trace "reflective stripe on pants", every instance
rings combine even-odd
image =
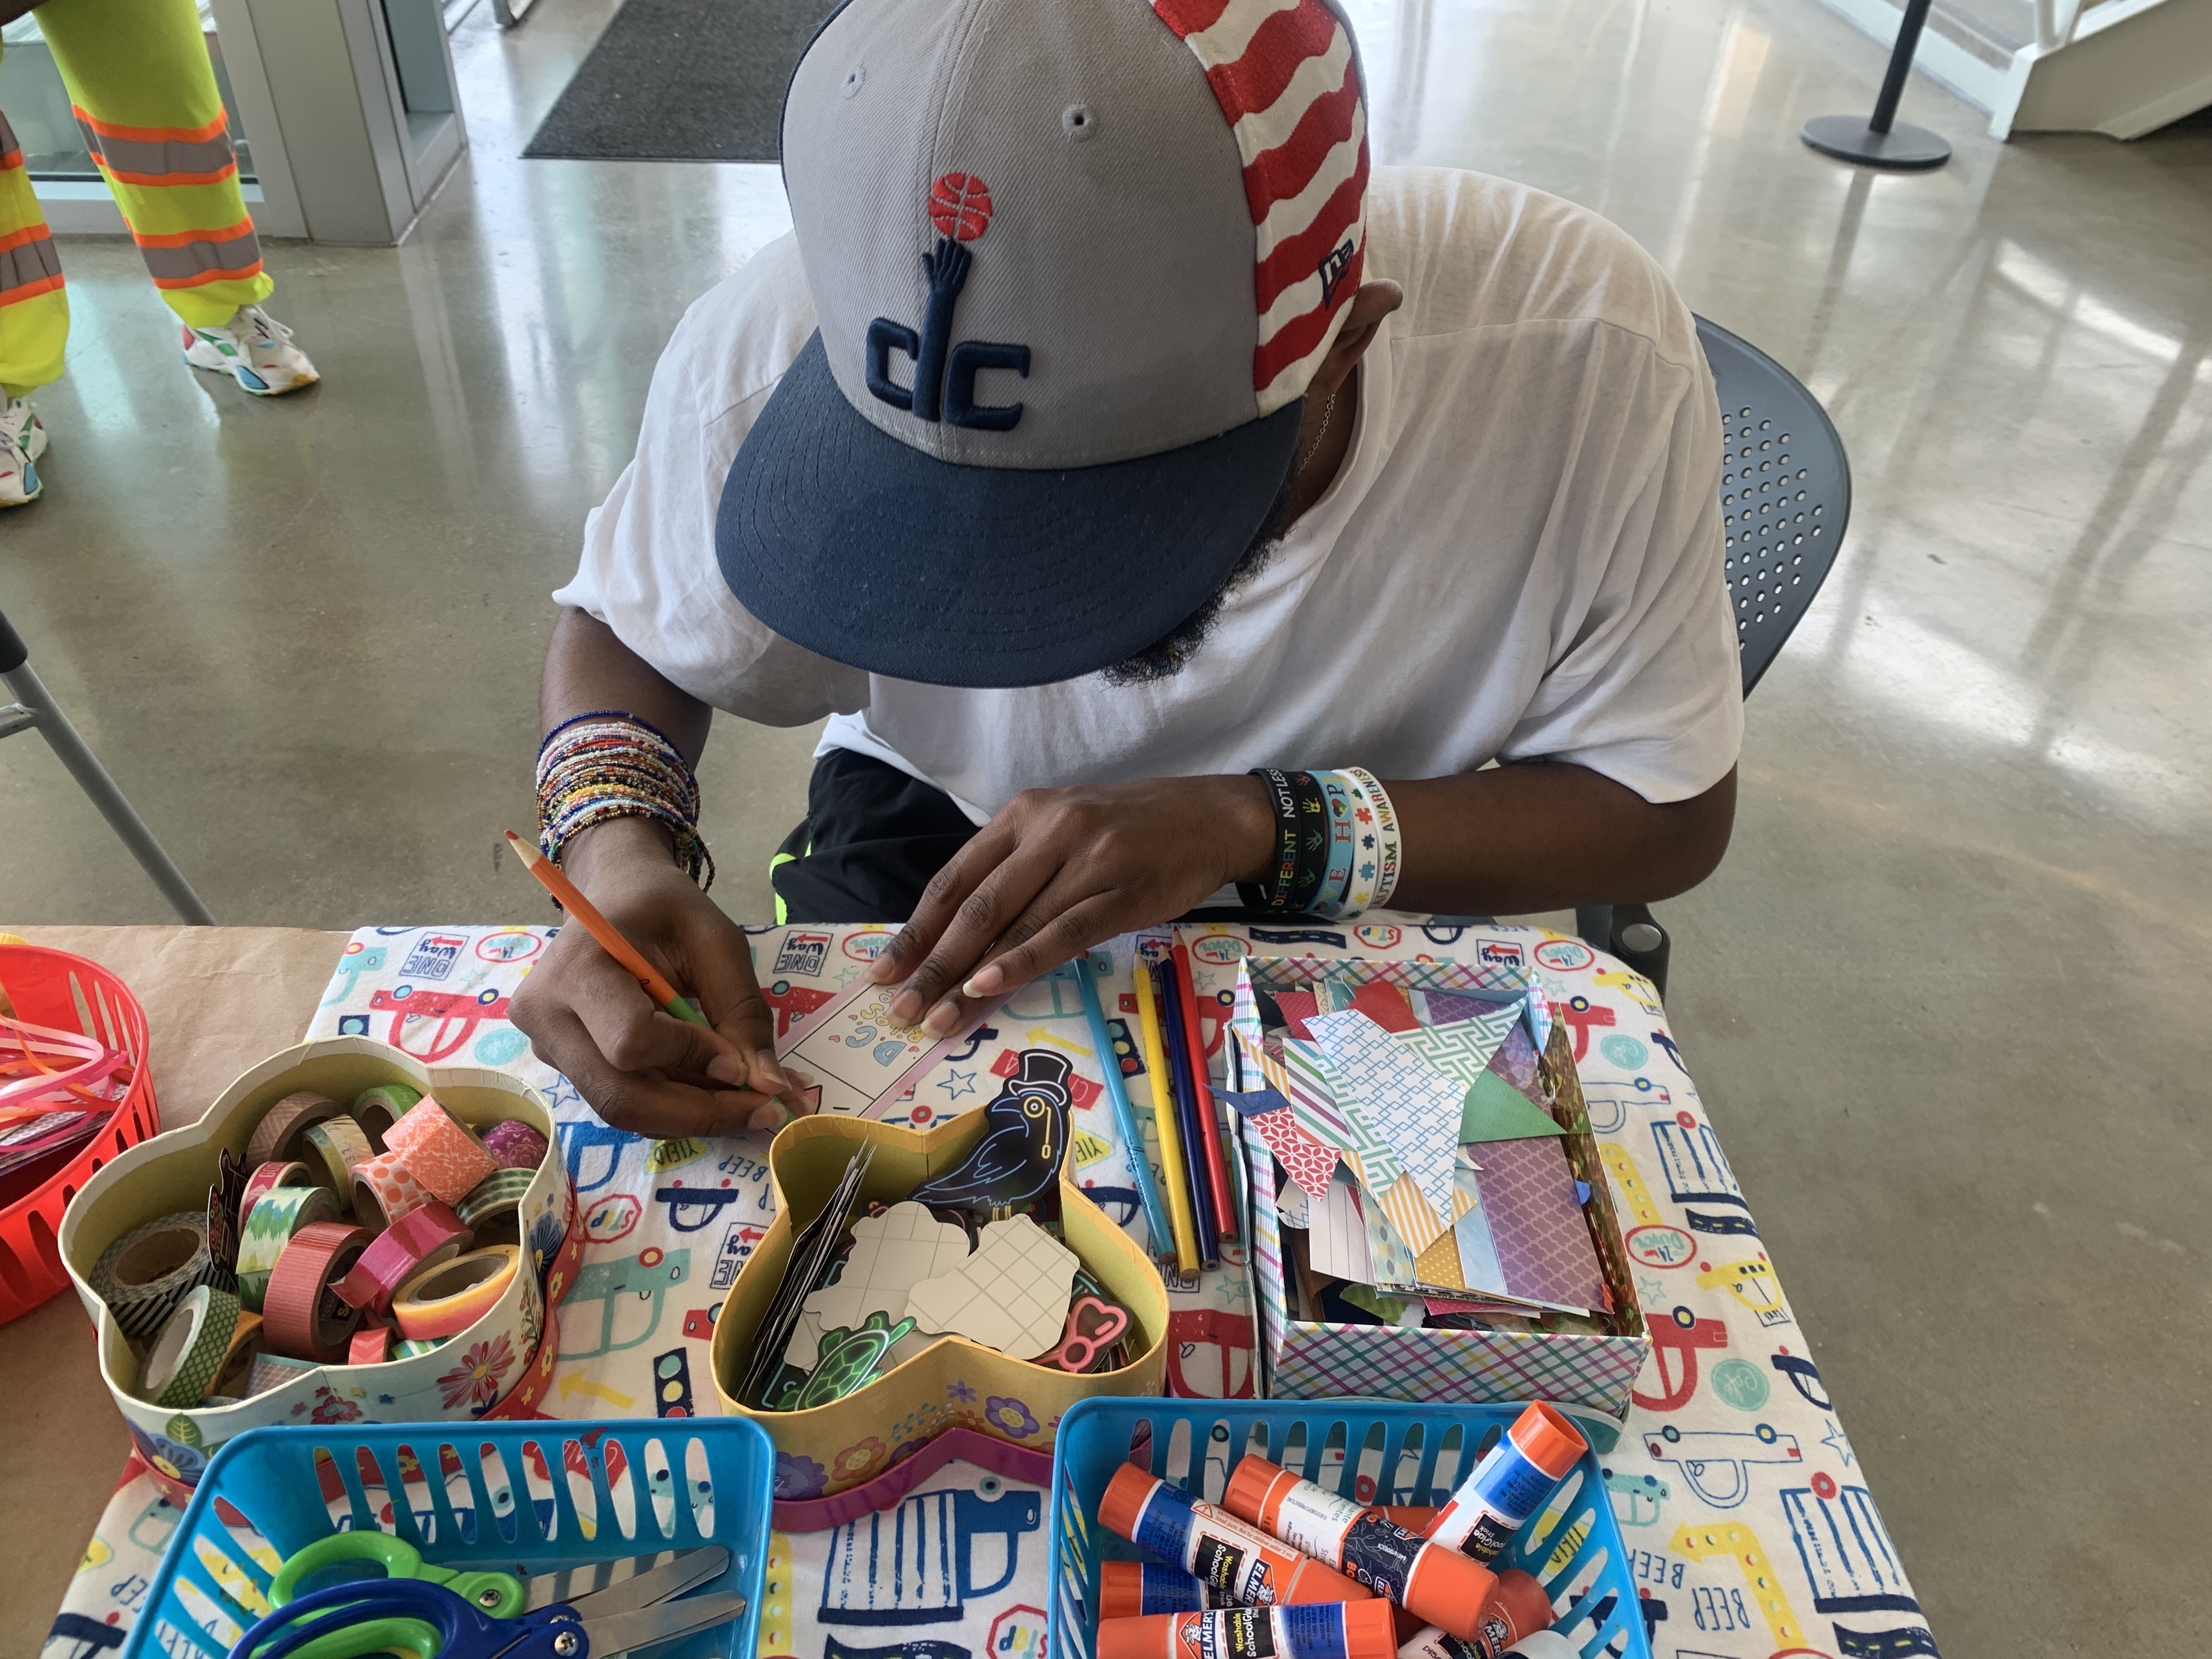
[[[22,161],[20,145],[0,114],[0,386],[15,396],[60,378],[70,320],[59,260]]]

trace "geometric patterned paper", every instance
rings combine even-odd
[[[1307,1023],[1328,1055],[1330,1071],[1343,1086],[1337,1098],[1347,1118],[1359,1118],[1387,1142],[1407,1171],[1432,1214],[1427,1228],[1401,1229],[1416,1255],[1428,1247],[1452,1216],[1453,1172],[1467,1084],[1428,1067],[1398,1037],[1395,1037],[1362,1012],[1320,1013]],[[1389,1208],[1390,1192],[1373,1186]]]
[[[1486,1143],[1480,1152],[1481,1204],[1510,1295],[1571,1309],[1602,1309],[1608,1305],[1589,1230],[1576,1199],[1573,1178],[1559,1141],[1550,1137]]]
[[[1449,1024],[1432,1026],[1418,1026],[1395,1033],[1395,1040],[1434,1070],[1458,1080],[1463,1090],[1474,1085],[1522,1015],[1522,1004],[1491,1006],[1485,1014]]]
[[[1309,1199],[1318,1201],[1325,1198],[1340,1156],[1335,1148],[1314,1139],[1297,1123],[1295,1113],[1288,1109],[1254,1115],[1249,1121],[1252,1128],[1261,1134],[1288,1174]]]

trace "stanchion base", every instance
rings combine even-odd
[[[1806,145],[1823,154],[1857,164],[1893,170],[1927,170],[1942,166],[1953,152],[1947,140],[1930,131],[1899,122],[1886,135],[1872,131],[1865,117],[1839,115],[1814,118],[1807,122],[1799,135]]]

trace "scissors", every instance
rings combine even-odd
[[[349,1531],[334,1534],[307,1546],[287,1559],[270,1585],[268,1600],[272,1607],[283,1606],[300,1597],[302,1585],[331,1569],[344,1564],[368,1562],[380,1565],[386,1579],[416,1579],[441,1584],[495,1618],[511,1618],[525,1610],[526,1601],[523,1583],[515,1574],[490,1571],[464,1571],[444,1568],[424,1561],[417,1549],[402,1539],[377,1531]],[[352,1583],[375,1582],[356,1577]]]
[[[684,1553],[664,1565],[569,1601],[556,1600],[550,1578],[524,1599],[545,1601],[507,1618],[491,1613],[447,1583],[409,1576],[349,1582],[310,1592],[275,1608],[248,1630],[231,1650],[230,1659],[352,1659],[386,1652],[433,1659],[601,1659],[687,1635],[740,1617],[747,1607],[744,1595],[726,1591],[678,1601],[670,1599],[721,1575],[731,1560],[726,1547],[710,1546]],[[500,1574],[458,1574],[457,1580],[507,1577]],[[350,1559],[382,1559],[380,1552],[361,1552]]]

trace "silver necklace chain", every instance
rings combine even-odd
[[[1315,439],[1304,455],[1297,463],[1297,472],[1301,475],[1316,455],[1324,441],[1330,424],[1338,392],[1333,392],[1324,407],[1323,420]]]

